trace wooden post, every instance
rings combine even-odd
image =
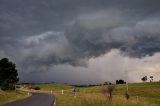
[[[127,93],[128,91],[128,83],[126,84],[127,88]]]
[[[136,98],[138,103],[138,96]]]
[[[63,88],[62,90],[62,96],[64,93]]]

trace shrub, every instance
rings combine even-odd
[[[115,86],[114,85],[110,85],[107,87],[107,91],[109,95],[108,97],[110,101],[112,101],[113,91],[115,90]]]
[[[20,86],[16,86],[16,88],[22,88]]]
[[[128,100],[130,97],[127,91],[125,93],[125,98]]]
[[[32,88],[35,90],[40,90],[40,87],[36,86]]]
[[[8,90],[14,90],[15,89],[14,85],[10,84],[6,83],[8,82],[4,82],[0,85],[2,85],[1,88],[1,90],[5,91]]]
[[[115,91],[115,86],[113,85],[108,85],[107,87],[102,89],[101,92],[102,93],[106,95],[107,95],[108,99],[111,101],[112,101],[113,93],[114,89]]]

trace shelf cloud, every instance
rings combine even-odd
[[[151,0],[133,0],[135,1],[128,0],[116,1],[108,0],[87,0],[26,0],[28,1],[16,0],[12,1],[8,0],[1,0],[0,3],[0,57],[8,57],[16,63],[18,68],[21,81],[33,81],[41,82],[42,80],[47,82],[53,80],[60,82],[75,83],[84,83],[93,81],[91,76],[95,76],[95,82],[91,83],[99,83],[108,80],[114,81],[118,78],[124,78],[124,72],[128,76],[132,73],[136,74],[141,72],[142,74],[147,69],[149,74],[157,73],[158,68],[155,69],[154,65],[159,63],[154,58],[159,56],[160,48],[160,13],[159,0],[149,1]],[[105,63],[105,60],[115,61],[114,55],[119,56],[121,63],[116,63],[118,68],[114,68],[114,66],[110,65],[109,61]],[[124,67],[121,67],[125,64],[124,59],[126,58],[135,64],[134,67],[127,65],[128,71],[125,71]],[[151,68],[144,69],[145,65],[144,59],[150,58],[154,64],[149,67]],[[68,78],[65,79],[57,77],[60,73]],[[142,69],[142,71],[135,71],[129,70],[129,67],[136,70]],[[131,81],[137,81],[137,79],[126,77]],[[51,76],[45,79],[44,79],[42,75]],[[83,81],[78,75],[84,76]],[[106,70],[104,66],[107,66],[110,71]],[[119,72],[119,75],[113,74]],[[101,64],[95,63],[99,61]],[[105,73],[106,77],[102,77]],[[111,75],[115,77],[108,77]],[[76,80],[74,82],[70,80]],[[94,66],[92,63],[94,61]],[[135,63],[140,63],[139,65]],[[54,78],[51,77],[52,74]]]

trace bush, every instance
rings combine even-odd
[[[36,86],[32,88],[35,90],[40,90],[40,87]]]
[[[22,88],[20,86],[16,86],[16,88]]]
[[[108,95],[107,96],[110,101],[112,101],[113,91],[115,90],[115,86],[113,85],[108,85],[107,88],[103,88],[101,91],[101,93],[106,94],[104,95]]]
[[[128,100],[130,97],[127,91],[125,93],[125,98]]]
[[[29,85],[28,88],[30,90],[40,90],[40,87],[36,86]]]
[[[2,84],[1,85],[1,89],[4,91],[9,90],[9,88],[8,84],[4,83]]]
[[[115,86],[113,85],[109,85],[107,89],[109,96],[108,97],[110,101],[112,101],[113,91],[115,90]]]
[[[5,91],[8,90],[14,90],[15,89],[14,85],[10,84],[6,83],[8,82],[3,82],[1,85],[1,90]]]

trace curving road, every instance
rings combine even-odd
[[[47,94],[43,93],[33,93],[32,96],[22,100],[17,101],[4,105],[5,106],[54,106],[55,97],[52,95]]]

